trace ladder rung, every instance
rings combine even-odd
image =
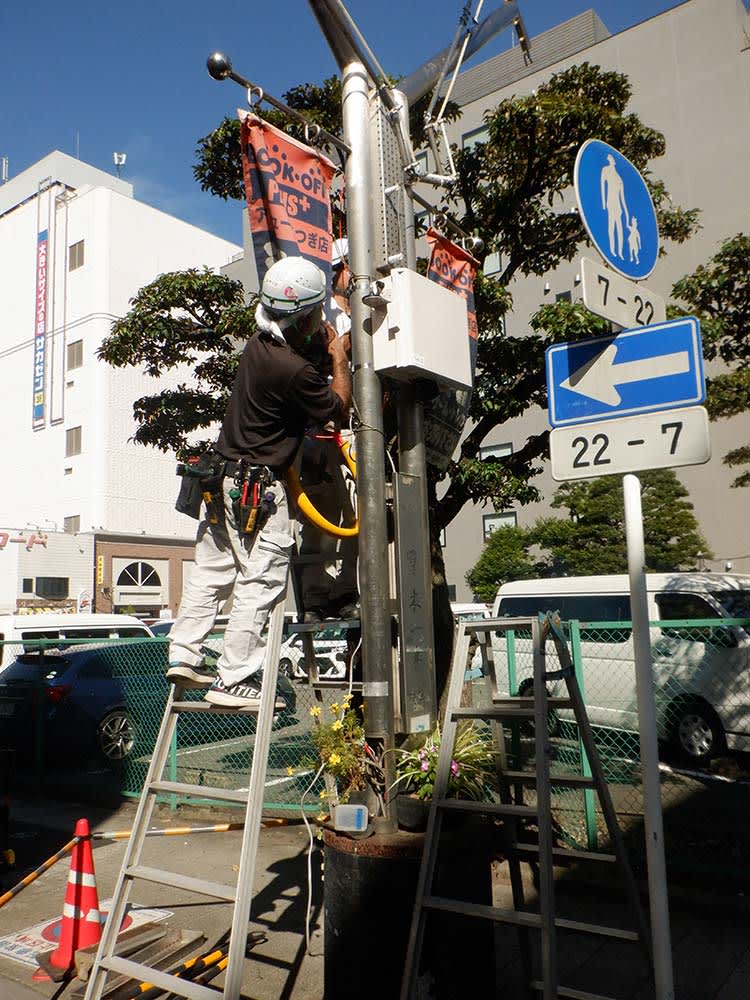
[[[536,928],[541,928],[541,916],[537,913],[513,910],[505,910],[489,905],[451,899],[445,897],[427,896],[423,898],[422,906],[427,909],[454,912],[459,914],[492,920],[496,922]],[[633,931],[574,921],[559,917],[554,920],[556,928],[608,937],[628,941],[638,941],[639,935]]]
[[[444,911],[491,920],[498,922],[533,928],[541,928],[541,918],[538,914],[512,910],[505,910],[485,904],[481,904],[435,896],[427,896],[423,898],[422,906],[427,909]]]
[[[321,679],[309,682],[310,686],[316,689],[341,689],[350,687],[349,682],[345,677],[339,680],[335,679]],[[354,691],[361,691],[363,686],[361,682],[353,682],[350,688]]]
[[[476,813],[480,814],[503,815],[527,819],[536,819],[539,811],[534,807],[505,803],[488,802],[458,799],[440,799],[435,802],[439,808],[452,811],[459,811]]]
[[[534,698],[522,696],[508,697],[493,697],[493,705],[527,707],[534,707]],[[550,696],[546,699],[548,708],[573,708],[571,699],[564,697],[554,697]]]
[[[553,847],[552,852],[553,860],[557,859],[562,862],[574,861],[578,860],[585,861],[595,861],[605,863],[616,863],[617,859],[616,855],[605,853],[592,852],[573,849]],[[513,848],[520,853],[539,854],[539,846],[536,844],[516,843]]]
[[[607,926],[571,920],[564,918],[555,918],[555,924],[557,928],[576,932],[585,933],[627,941],[632,941],[637,942],[639,939],[639,934],[635,931],[619,928],[615,928]]]
[[[159,793],[173,793],[179,795],[242,803],[246,803],[248,799],[248,789],[230,789],[211,786],[198,785],[160,780],[151,783],[148,791]]]
[[[549,775],[549,786],[554,786],[585,789],[597,787],[593,778],[579,775]],[[537,779],[535,773],[524,771],[502,771],[501,777],[510,784],[517,783],[534,786]]]
[[[217,1000],[217,989],[192,982],[186,978],[180,978],[131,960],[115,956],[101,958],[99,965],[106,969],[129,977],[137,983],[148,982],[160,988],[166,993],[174,993],[192,1000]]]
[[[610,996],[600,995],[563,986],[557,986],[557,996],[566,1000],[615,1000]],[[543,992],[545,988],[541,981],[532,981],[530,984],[531,988],[539,992]]]
[[[125,869],[124,875],[129,878],[136,878],[175,888],[193,892],[231,902],[236,899],[236,891],[234,887],[210,881],[195,878],[168,871],[138,865]]]
[[[494,703],[490,706],[453,708],[449,710],[452,718],[462,718],[486,720],[497,719],[533,719],[535,715],[535,708],[528,706],[509,703]],[[556,706],[550,705],[551,708]]]
[[[259,715],[259,709],[255,707],[249,709],[230,706],[222,706],[203,701],[176,701],[172,703],[171,710],[174,713],[181,713],[185,712],[223,715],[227,714],[234,715]],[[274,711],[281,711],[281,708],[277,706]]]

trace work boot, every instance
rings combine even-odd
[[[167,680],[171,683],[180,685],[185,688],[209,688],[216,677],[216,673],[202,665],[193,665],[182,662],[170,663],[166,674]]]

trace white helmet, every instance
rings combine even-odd
[[[326,296],[326,278],[324,272],[310,260],[297,256],[290,256],[277,261],[268,269],[262,283],[261,294],[261,303],[272,314],[290,316],[307,311],[316,305],[323,302]]]
[[[333,241],[332,248],[332,259],[331,264],[333,268],[339,267],[346,263],[346,259],[349,253],[349,242],[347,237],[341,237]]]

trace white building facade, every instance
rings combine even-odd
[[[714,255],[724,240],[750,228],[750,201],[747,194],[750,169],[750,14],[744,0],[689,0],[612,37],[592,9],[530,40],[534,64],[526,66],[517,47],[460,74],[452,97],[462,106],[462,118],[449,128],[451,140],[462,147],[483,140],[485,114],[506,97],[528,94],[555,73],[584,62],[626,74],[634,90],[629,109],[666,136],[666,154],[651,164],[654,176],[664,181],[676,205],[701,209],[699,234],[681,246],[669,244],[646,285],[669,300],[672,284]],[[746,531],[749,490],[730,488],[737,473],[721,462],[727,451],[750,439],[750,416],[746,414],[710,424],[713,457],[707,465],[675,470],[688,491],[701,529],[716,558],[704,560],[706,569],[723,570],[729,562],[734,572],[750,572],[750,542]],[[472,597],[464,575],[475,563],[491,530],[505,523],[529,526],[538,517],[552,514],[549,504],[556,488],[547,466],[536,482],[543,496],[541,502],[506,512],[468,505],[446,530],[445,567],[457,601]],[[520,278],[511,284],[515,310],[507,318],[508,333],[521,337],[528,329],[528,318],[541,306],[561,297],[581,299],[580,255],[597,257],[595,249],[581,245],[579,257],[540,277]],[[537,409],[500,427],[485,442],[484,454],[509,454],[547,426],[547,412]],[[573,208],[576,202],[571,188],[563,207]],[[502,261],[494,261],[494,269],[502,270]]]
[[[144,536],[191,541],[195,522],[173,510],[178,486],[174,457],[133,443],[133,400],[190,379],[188,369],[156,380],[133,368],[113,369],[95,355],[115,319],[124,315],[135,292],[163,272],[206,266],[216,271],[235,257],[241,248],[135,200],[129,183],[56,151],[0,187],[0,367],[3,389],[0,399],[0,418],[6,441],[6,485],[0,496],[0,523],[18,531],[34,527],[45,532],[110,532],[122,537]]]

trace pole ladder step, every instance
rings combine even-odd
[[[640,942],[648,956],[648,932],[635,882],[566,641],[549,614],[536,618],[499,621],[497,631],[524,629],[531,633],[533,650],[533,696],[497,697],[501,687],[497,657],[492,660],[495,677],[484,676],[491,705],[462,706],[471,635],[487,629],[487,623],[463,622],[457,626],[440,749],[435,776],[432,805],[420,870],[405,961],[400,1000],[414,1000],[427,913],[441,911],[515,926],[518,930],[520,956],[528,987],[549,996],[577,1000],[613,1000],[606,996],[562,986],[558,980],[558,932],[592,935],[625,943]],[[434,894],[433,885],[438,864],[443,811],[502,816],[505,856],[509,866],[512,907],[501,907]],[[618,864],[626,896],[637,930],[560,917],[556,912],[554,867],[576,861],[593,861]],[[448,798],[452,759],[463,720],[482,720],[491,723],[498,780],[506,798],[514,787],[514,802],[499,803]],[[508,729],[503,723],[517,719],[536,719],[538,724],[557,708],[571,709],[580,735],[580,759],[587,774],[553,775],[554,745],[552,738],[537,739],[534,757],[534,773],[506,769]],[[583,791],[585,809],[592,809],[594,792],[614,851],[610,853],[556,847],[551,792],[556,787]],[[521,858],[537,863],[535,883],[540,901],[532,912],[526,903]],[[534,819],[538,830],[538,844],[518,842],[519,823]],[[567,697],[549,697],[544,680],[552,676],[563,679]],[[545,645],[551,633],[561,670],[547,671]],[[534,968],[531,935],[538,935],[542,976]],[[528,786],[537,792],[533,808],[523,802],[523,789]],[[460,863],[460,855],[454,855],[454,864]]]
[[[86,989],[85,1000],[102,1000],[109,991],[108,974],[118,974],[134,979],[134,990],[139,983],[150,983],[167,993],[193,1000],[237,1000],[241,993],[249,922],[251,917],[255,873],[269,751],[274,718],[277,711],[276,692],[286,593],[284,588],[271,612],[259,706],[250,712],[231,707],[215,706],[200,700],[185,700],[182,685],[173,685],[168,695],[160,729],[154,748],[107,918]],[[147,965],[115,955],[119,930],[127,910],[131,889],[139,880],[233,904],[223,988],[210,987]],[[141,862],[154,805],[158,794],[177,795],[240,803],[245,806],[236,886],[232,886],[150,866]],[[183,713],[257,715],[251,767],[247,789],[230,789],[186,783],[163,778],[170,773],[170,757],[179,717]]]

